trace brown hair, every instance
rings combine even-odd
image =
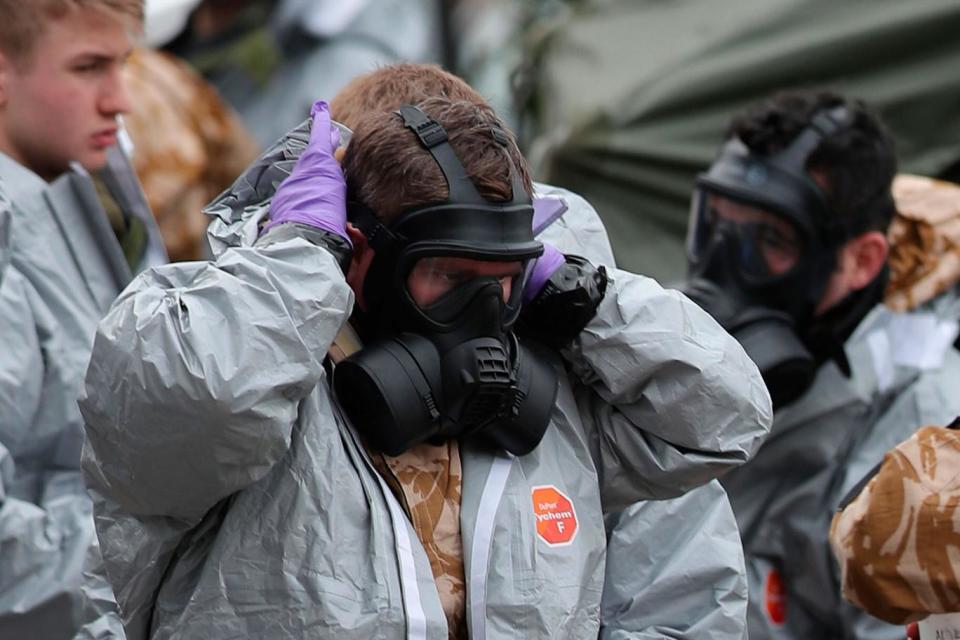
[[[388,221],[407,209],[446,200],[449,192],[445,178],[433,157],[395,113],[371,113],[361,120],[347,148],[343,163],[348,185],[348,197],[369,207],[382,219]],[[505,202],[513,199],[511,178],[513,170],[519,171],[526,193],[531,195],[532,187],[528,169],[513,138],[488,104],[442,98],[430,98],[417,105],[446,130],[452,148],[481,195],[490,201]],[[508,145],[497,142],[492,132],[495,127],[507,133]]]
[[[22,64],[28,61],[34,45],[42,34],[48,21],[59,19],[73,11],[94,10],[104,10],[125,16],[133,19],[138,30],[142,25],[144,16],[144,0],[0,0],[0,51],[16,63]]]
[[[392,111],[404,104],[417,104],[431,98],[446,98],[453,101],[465,101],[480,105],[488,105],[483,97],[463,80],[435,65],[402,63],[382,67],[372,72],[357,77],[350,81],[331,101],[331,116],[337,121],[355,130],[363,118],[373,113],[383,113]]]

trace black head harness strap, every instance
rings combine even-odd
[[[443,127],[417,107],[410,105],[403,105],[395,112],[403,119],[404,125],[413,131],[424,147],[432,154],[445,177],[449,191],[448,201],[464,204],[490,205],[488,201],[481,196],[460,162],[448,140],[448,136]],[[511,164],[512,201],[508,204],[529,204],[530,200],[520,179],[519,173]],[[494,126],[491,130],[491,135],[496,142],[505,148],[509,145],[509,138],[501,128]]]
[[[449,142],[447,134],[443,127],[419,109],[410,105],[402,105],[396,113],[403,119],[403,124],[416,135],[423,147],[429,151],[444,175],[449,191],[448,201],[466,204],[487,204],[477,191],[472,181],[466,173]]]
[[[791,169],[805,171],[808,158],[819,146],[822,142],[838,132],[851,126],[853,122],[853,114],[843,104],[832,108],[821,110],[814,114],[809,124],[786,148],[771,159],[773,163],[781,165]]]
[[[532,227],[533,206],[518,172],[507,157],[511,179],[512,199],[508,202],[500,203],[488,201],[480,194],[455,153],[442,126],[417,107],[405,104],[396,112],[421,143],[431,154],[445,177],[449,193],[447,200],[412,209],[401,214],[390,226],[391,231],[412,243],[421,242],[464,246],[471,245],[480,253],[488,253],[488,258],[521,259],[535,257],[541,253],[541,244],[533,240]],[[491,131],[491,136],[499,145],[508,140],[504,132],[495,127]]]

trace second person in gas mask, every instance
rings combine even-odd
[[[910,314],[896,314],[881,304],[887,277],[887,228],[896,210],[890,188],[896,168],[892,141],[878,120],[863,104],[829,93],[799,91],[780,94],[749,110],[732,123],[730,136],[711,168],[698,178],[689,231],[690,278],[684,289],[740,341],[761,370],[774,402],[775,420],[771,434],[753,460],[723,478],[742,533],[750,591],[749,634],[751,638],[901,638],[903,629],[883,623],[841,601],[837,570],[826,541],[830,519],[846,488],[882,458],[884,451],[922,425],[948,420],[960,411],[955,382],[960,371],[960,356],[950,347],[957,330],[958,304],[950,294]]]

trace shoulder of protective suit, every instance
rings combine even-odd
[[[893,190],[897,212],[888,230],[891,276],[885,295],[885,304],[899,311],[914,309],[960,284],[960,185],[922,176],[901,174],[894,179]]]
[[[600,217],[594,207],[584,198],[575,192],[559,187],[542,183],[534,183],[536,197],[550,197],[562,201],[563,205],[557,216],[542,229],[537,229],[537,239],[551,244],[564,253],[582,256],[595,265],[616,266],[615,260],[607,232]]]
[[[960,292],[954,287],[915,308],[905,311],[896,311],[883,304],[878,305],[868,313],[846,343],[846,350],[857,369],[869,361],[874,372],[878,388],[882,392],[897,388],[899,379],[911,379],[918,373],[935,373],[951,361],[949,357],[960,328]]]
[[[277,188],[290,174],[297,159],[309,143],[310,121],[306,120],[283,136],[269,148],[240,175],[231,186],[204,208],[204,213],[212,219],[207,233],[212,252],[217,256],[230,247],[253,245],[259,236],[261,224],[269,213],[270,203]]]

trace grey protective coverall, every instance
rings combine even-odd
[[[812,387],[796,402],[778,411],[771,435],[751,462],[722,478],[740,526],[747,563],[750,592],[749,633],[752,640],[771,638],[903,639],[904,627],[886,624],[842,600],[838,569],[828,543],[829,524],[840,501],[850,488],[883,458],[884,453],[924,424],[946,424],[960,413],[960,355],[951,346],[956,334],[960,305],[952,292],[912,312],[900,314],[878,305],[865,317],[845,345],[853,376],[845,378],[833,362],[822,365]]]
[[[355,431],[336,406],[323,362],[330,344],[352,309],[352,294],[331,252],[302,238],[254,242],[271,193],[288,172],[305,140],[294,135],[281,142],[209,207],[215,262],[172,265],[144,273],[123,293],[99,329],[80,407],[88,426],[83,467],[94,501],[104,558],[130,638],[227,637],[447,638],[446,624],[427,557],[400,505],[373,467]],[[766,434],[770,418],[769,398],[758,373],[737,343],[693,303],[645,278],[611,269],[610,285],[596,317],[563,355],[566,365],[547,435],[533,453],[516,458],[463,441],[461,525],[467,592],[467,620],[471,638],[557,637],[588,638],[597,635],[606,541],[602,514],[644,498],[676,496],[745,461]],[[539,533],[536,516],[564,518],[577,532],[567,541],[551,545]],[[534,490],[553,490],[559,509],[546,513],[533,500]]]
[[[99,562],[90,500],[85,491],[79,469],[83,430],[77,401],[97,324],[132,275],[90,180],[80,172],[68,172],[50,184],[5,155],[0,153],[0,638],[69,638],[86,621],[89,635],[122,633],[107,583],[93,575],[84,582],[90,599],[81,597],[82,570],[95,570]],[[114,148],[102,178],[120,205],[146,222],[150,239],[143,264],[159,264],[165,260],[162,244],[133,171],[123,154]]]
[[[725,492],[716,480],[676,498],[642,501],[605,518],[608,540],[605,578],[601,604],[601,638],[608,640],[657,640],[667,637],[677,640],[744,640],[747,632],[747,585],[743,551],[735,518]],[[565,206],[536,237],[568,253],[583,256],[596,265],[616,266],[605,228],[593,207],[582,197],[565,189],[537,183],[536,195],[562,199]]]

